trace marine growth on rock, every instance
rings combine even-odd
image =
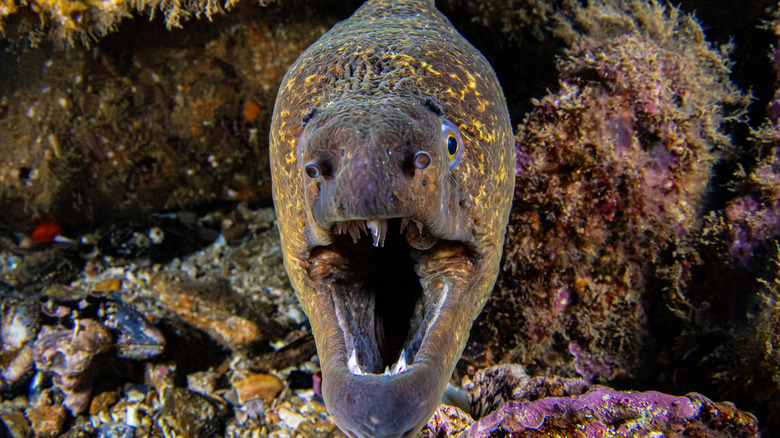
[[[515,325],[511,331],[499,322],[491,335],[475,339],[474,352],[482,351],[479,341],[489,343],[484,358],[518,361],[536,371],[603,379],[632,376],[637,370],[647,334],[647,317],[644,307],[647,279],[673,260],[685,260],[687,242],[701,225],[700,216],[715,161],[733,148],[723,129],[745,107],[746,99],[729,80],[728,47],[715,48],[705,40],[699,25],[692,17],[657,2],[626,1],[594,4],[587,8],[575,6],[561,16],[557,34],[571,45],[557,62],[560,78],[557,90],[534,102],[536,107],[519,126],[516,137],[518,154],[515,199],[508,232],[503,273],[495,298],[482,317]],[[516,346],[502,357],[489,352],[491,342],[511,343]]]

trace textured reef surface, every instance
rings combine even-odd
[[[270,197],[267,145],[271,111],[282,74],[303,49],[360,4],[360,0],[250,2],[228,1],[0,1],[0,436],[341,436],[321,401],[319,367],[310,329],[286,277]],[[493,65],[503,86],[515,129],[518,158],[514,201],[499,279],[451,381],[467,393],[459,407],[440,405],[422,436],[616,436],[775,436],[780,434],[780,47],[780,5],[774,1],[682,0],[678,8],[648,0],[438,0],[437,5]]]

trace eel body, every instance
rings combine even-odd
[[[415,436],[436,408],[465,345],[472,322],[483,307],[496,279],[514,186],[515,146],[502,89],[489,63],[428,0],[369,0],[348,19],[337,24],[301,55],[283,78],[274,109],[270,142],[273,191],[286,269],[303,309],[310,319],[322,370],[322,390],[326,406],[340,428],[351,437]]]

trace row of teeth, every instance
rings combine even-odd
[[[335,231],[337,235],[348,234],[352,237],[353,243],[357,243],[361,235],[361,231],[372,236],[374,247],[383,247],[388,228],[387,219],[371,219],[369,220],[354,220],[337,222],[335,226]],[[401,235],[410,223],[414,223],[421,235],[423,231],[423,223],[419,221],[407,218],[402,218],[400,229]]]
[[[386,367],[383,375],[393,375],[401,373],[408,369],[408,365],[405,356],[405,349],[402,350],[398,361],[390,367]],[[357,360],[356,350],[353,349],[347,364],[349,371],[356,375],[360,375],[367,374],[362,371]]]

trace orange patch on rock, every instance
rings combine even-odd
[[[261,113],[261,108],[259,104],[253,100],[250,100],[245,103],[243,112],[243,116],[245,120],[249,122],[253,122],[257,120]]]

